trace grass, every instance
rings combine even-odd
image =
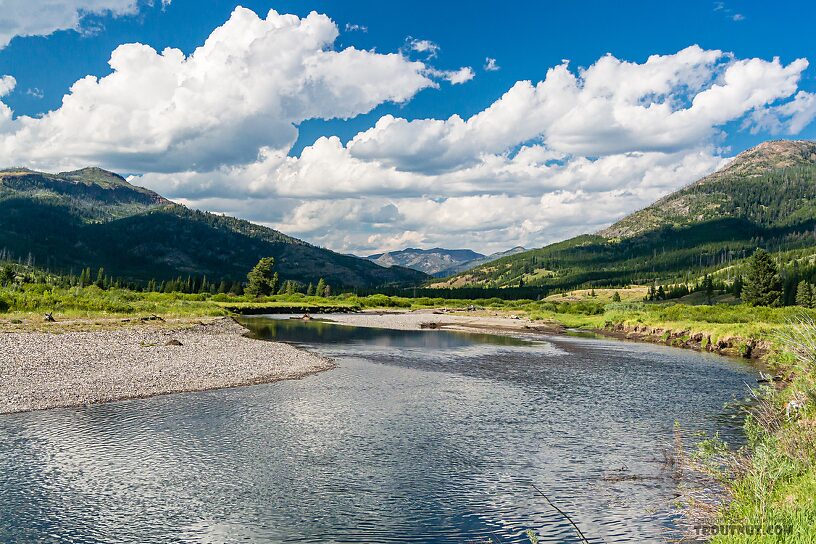
[[[743,534],[717,535],[714,544],[781,543],[795,544],[816,542],[816,309],[749,307],[728,299],[717,305],[693,305],[674,302],[643,303],[645,288],[599,289],[573,291],[538,300],[409,298],[374,295],[360,297],[349,293],[325,298],[297,294],[255,298],[223,294],[158,293],[90,287],[61,287],[44,283],[33,283],[0,288],[0,329],[30,330],[42,322],[42,313],[51,312],[68,327],[72,318],[83,318],[104,329],[112,323],[137,322],[141,316],[159,315],[177,324],[207,316],[216,316],[256,309],[296,308],[316,312],[327,309],[362,310],[416,309],[433,308],[466,309],[479,314],[516,314],[575,328],[649,330],[653,340],[680,345],[702,336],[697,345],[701,350],[728,338],[741,350],[749,339],[765,341],[772,368],[790,378],[780,387],[766,387],[756,392],[758,401],[745,421],[749,444],[741,450],[723,453],[723,448],[717,448],[719,462],[710,465],[710,469],[727,489],[731,499],[714,523],[727,528],[761,527],[786,531],[781,534],[747,535]],[[793,399],[805,399],[804,407],[788,417],[784,410]],[[616,291],[622,302],[610,302]],[[798,317],[799,325],[791,325]]]
[[[776,341],[786,349],[776,352],[777,366],[785,369],[786,379],[772,386],[763,386],[755,391],[755,402],[746,416],[745,428],[748,445],[731,452],[722,442],[711,447],[716,440],[707,442],[697,453],[703,468],[720,481],[728,493],[730,499],[710,524],[723,531],[711,540],[716,544],[762,544],[769,543],[800,544],[816,542],[816,321],[805,315],[787,324]]]

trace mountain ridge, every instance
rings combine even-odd
[[[366,256],[365,258],[383,267],[402,266],[421,271],[427,274],[433,275],[452,266],[484,257],[483,254],[467,249],[448,249],[438,247],[430,249],[406,248],[401,250],[378,253]]]
[[[758,247],[774,250],[804,250],[816,252],[816,142],[805,140],[776,140],[763,143],[741,153],[720,169],[623,218],[607,228],[594,234],[587,234],[507,257],[462,272],[443,281],[431,283],[435,287],[490,287],[537,286],[547,289],[569,289],[579,286],[623,285],[630,283],[650,283],[658,280],[679,281],[715,270],[745,257]]]
[[[384,285],[410,285],[423,281],[428,275],[402,267],[383,268],[363,259],[339,254],[313,245],[270,228],[239,219],[191,209],[171,201],[148,189],[131,184],[121,176],[99,168],[90,167],[74,171],[52,174],[21,168],[0,169],[0,246],[4,253],[35,260],[38,265],[57,271],[70,271],[86,267],[105,268],[109,274],[136,281],[159,280],[191,275],[220,279],[241,280],[260,257],[273,256],[282,279],[315,283],[321,276],[332,285],[347,287],[372,287]]]

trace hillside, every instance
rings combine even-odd
[[[739,155],[722,169],[624,218],[605,230],[593,235],[586,235],[511,256],[468,270],[432,286],[439,287],[480,286],[484,287],[537,286],[554,289],[566,289],[583,285],[618,285],[683,279],[725,266],[748,255],[758,246],[774,251],[816,247],[816,141],[774,141],[766,142]]]
[[[463,271],[486,264],[492,261],[508,256],[527,251],[525,247],[517,246],[508,250],[494,253],[468,261],[463,262],[433,274],[434,276],[442,278],[451,276]]]
[[[427,249],[407,248],[402,250],[375,254],[367,256],[366,259],[385,267],[402,266],[421,271],[432,276],[455,265],[471,262],[486,256],[468,249],[447,249],[439,248]]]
[[[76,271],[85,267],[104,267],[109,274],[133,280],[168,279],[180,276],[206,276],[212,279],[242,279],[260,257],[272,255],[282,278],[310,282],[322,277],[334,286],[367,287],[386,285],[405,285],[423,281],[427,275],[401,267],[384,268],[365,260],[319,248],[269,228],[234,218],[192,210],[174,203],[151,191],[131,184],[118,175],[96,168],[86,168],[79,171],[51,174],[22,169],[0,170],[0,251],[21,259],[32,259],[37,265],[56,271]]]

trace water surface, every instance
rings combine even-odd
[[[722,407],[726,401],[744,396],[755,375],[746,365],[725,358],[643,344],[564,337],[538,341],[441,331],[387,331],[290,320],[247,319],[257,337],[292,342],[337,359],[339,368],[300,380],[224,390],[181,394],[88,407],[0,416],[0,542],[528,542],[524,531],[533,530],[543,542],[580,542],[571,526],[533,488],[534,484],[573,518],[592,542],[663,542],[673,534],[675,481],[664,463],[664,450],[671,450],[674,421],[689,431],[719,432],[729,440],[739,440],[738,414]]]

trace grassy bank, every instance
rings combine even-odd
[[[301,294],[256,298],[223,294],[194,294],[139,292],[113,288],[104,290],[94,286],[62,288],[39,283],[0,288],[0,325],[18,328],[50,312],[58,319],[155,316],[189,318],[244,312],[297,308],[306,312],[444,308],[484,315],[517,315],[574,328],[602,331],[631,338],[742,355],[750,342],[763,344],[763,351],[754,350],[752,356],[762,355],[780,381],[756,391],[758,401],[745,421],[749,444],[739,451],[730,451],[715,441],[706,442],[699,459],[727,490],[730,500],[709,523],[719,528],[736,532],[759,529],[767,534],[754,535],[736,534],[715,536],[714,542],[721,544],[783,542],[793,544],[816,542],[816,324],[791,328],[791,321],[798,318],[816,319],[816,311],[793,307],[775,308],[753,307],[739,304],[695,305],[669,302],[643,303],[641,289],[621,290],[616,297],[611,290],[586,291],[555,295],[539,302],[534,300],[408,298],[373,295],[362,297],[346,294],[330,297],[311,297]],[[791,412],[791,400],[802,406]],[[792,329],[799,335],[791,339]]]
[[[715,534],[711,541],[717,544],[779,543],[788,544],[816,543],[816,325],[809,318],[802,318],[795,324],[789,324],[776,340],[786,348],[774,355],[777,367],[783,371],[781,381],[755,389],[755,401],[746,418],[745,427],[748,445],[734,451],[716,439],[705,442],[695,456],[703,470],[717,479],[728,495],[716,515],[703,523],[704,530]]]

